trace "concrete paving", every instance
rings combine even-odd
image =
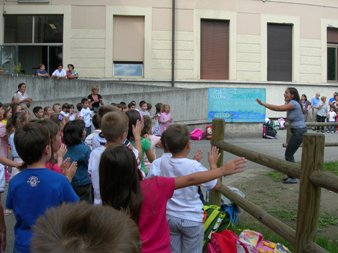
[[[233,138],[231,137],[227,137],[226,141],[239,146],[276,157],[284,160],[284,153],[285,149],[282,146],[286,138],[286,130],[278,130],[277,139],[265,139],[258,137],[247,137],[243,138],[237,137]],[[257,176],[256,175],[261,172],[269,169],[265,167],[248,161],[248,166],[245,172],[227,177],[223,178],[223,184],[230,185],[234,182],[245,178]],[[199,141],[191,141],[191,150],[190,157],[192,157],[196,150],[201,150],[204,154],[202,162],[207,168],[208,164],[207,159],[207,154],[210,149],[210,143],[206,140]],[[14,237],[14,229],[15,219],[13,214],[5,217],[7,228],[7,248],[6,252],[12,252]],[[324,161],[338,161],[338,147],[326,147]],[[334,134],[324,133],[327,142],[338,142],[338,134]],[[224,152],[224,162],[235,157],[234,155]],[[301,147],[297,152],[295,156],[296,161],[300,161],[301,157]],[[6,193],[4,193],[2,200],[4,206]],[[157,156],[161,155],[161,150],[156,151]],[[308,133],[316,133],[309,129]]]

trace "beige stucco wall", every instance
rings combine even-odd
[[[338,27],[338,0],[280,0],[254,1],[250,0],[206,1],[193,0],[191,1],[176,1],[176,27],[175,76],[176,80],[200,80],[200,18],[224,19],[230,20],[230,42],[229,79],[239,81],[267,81],[267,22],[293,23],[293,81],[301,83],[326,83],[326,27]],[[4,12],[8,14],[64,14],[64,33],[63,54],[64,64],[73,63],[83,77],[101,77],[112,78],[113,15],[140,15],[145,17],[144,75],[144,79],[171,80],[171,0],[160,1],[154,0],[145,1],[129,0],[120,1],[116,0],[81,0],[51,0],[49,4],[19,4],[13,0],[1,0],[0,3]],[[3,33],[0,33],[0,44],[3,44]],[[4,27],[2,15],[0,21],[0,27]]]

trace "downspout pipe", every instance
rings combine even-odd
[[[172,0],[172,47],[171,72],[171,86],[174,87],[175,87],[175,27],[176,11],[175,13],[176,5],[176,0]]]

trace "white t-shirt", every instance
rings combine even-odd
[[[52,74],[52,76],[61,77],[66,77],[66,72],[63,68],[60,72],[57,68]]]
[[[103,203],[102,202],[100,194],[99,173],[99,169],[100,159],[102,154],[106,148],[105,146],[100,146],[92,151],[89,158],[88,169],[88,173],[90,176],[92,182],[92,186],[94,191],[94,205],[98,205]]]
[[[100,145],[96,146],[96,144],[94,148],[93,143],[93,137],[99,134],[101,131],[100,129],[96,129],[96,130],[87,136],[85,140],[85,144],[92,150],[100,146],[102,145]]]
[[[106,147],[105,146],[101,146],[91,151],[88,166],[88,173],[90,176],[94,193],[94,205],[97,205],[102,204],[102,201],[100,193],[99,171],[99,166],[102,153],[105,151]],[[138,151],[135,149],[133,149],[133,154],[134,152],[135,157],[138,157]]]
[[[81,116],[85,124],[85,127],[90,127],[92,122],[91,117],[92,119],[92,111],[88,108],[82,108],[80,112],[80,118]]]
[[[62,111],[59,113],[65,117],[69,118],[70,114],[66,112]]]
[[[198,222],[202,222],[203,218],[203,204],[200,199],[198,191],[198,186],[192,186],[179,189],[175,190],[172,198],[168,200],[167,205],[167,215],[187,220]],[[186,158],[174,158],[162,157],[160,165],[160,170],[161,176],[168,177],[176,177],[188,175],[197,172],[208,171],[202,164],[197,161]],[[209,182],[202,184],[202,186],[209,190],[213,189],[217,183],[216,179]]]
[[[162,156],[154,160],[151,164],[149,171],[148,170],[147,178],[150,178],[154,176],[159,176],[161,175],[160,170],[160,165],[163,157],[169,158],[173,155],[170,153],[163,153]]]
[[[337,114],[333,111],[329,111],[328,113],[329,117],[329,122],[335,122],[335,119]]]

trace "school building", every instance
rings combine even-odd
[[[279,82],[309,84],[319,84],[324,86],[337,85],[338,71],[337,57],[338,49],[338,1],[334,0],[215,0],[211,1],[191,0],[94,0],[1,0],[0,33],[0,52],[1,66],[8,73],[12,73],[20,62],[22,73],[32,74],[43,62],[50,74],[61,61],[65,67],[69,63],[74,64],[81,77],[116,79],[164,81],[193,81],[218,80],[223,82],[254,83]]]

